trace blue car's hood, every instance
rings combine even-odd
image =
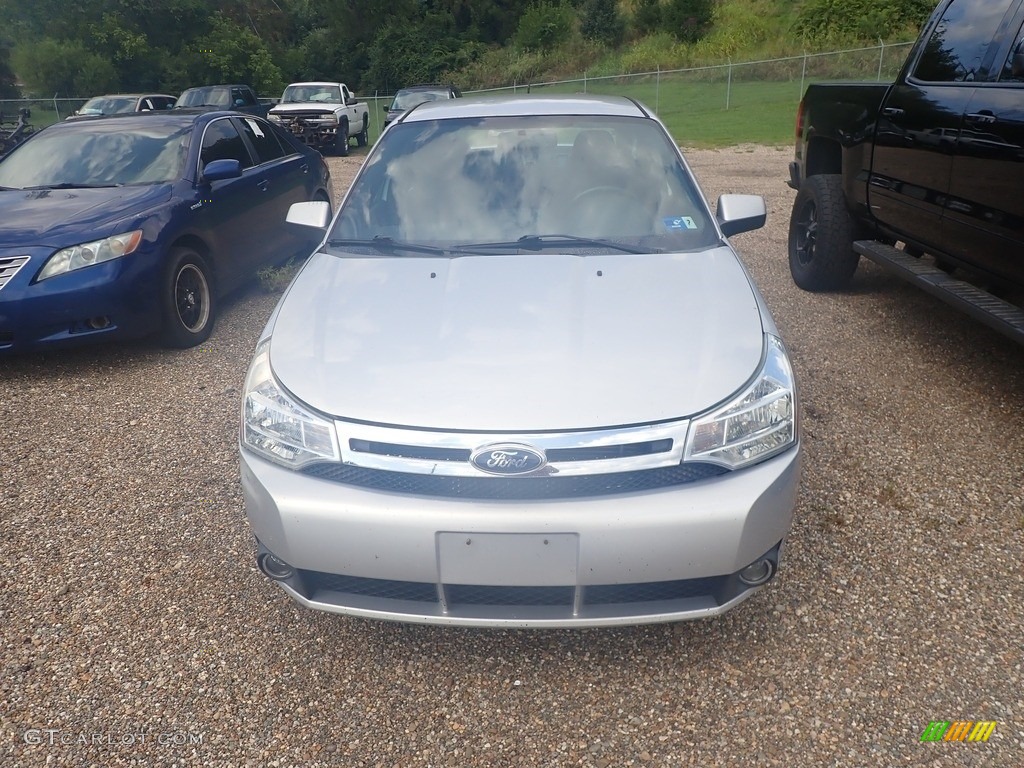
[[[60,247],[109,235],[111,226],[127,217],[153,207],[168,199],[171,193],[171,184],[150,185],[87,189],[0,190],[0,246],[44,246]]]

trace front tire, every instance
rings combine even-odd
[[[841,175],[829,174],[809,176],[801,186],[794,203],[789,230],[789,264],[794,282],[803,289],[811,291],[838,290],[848,284],[858,266],[859,256],[852,248],[857,227],[845,204]]]
[[[164,313],[163,340],[166,345],[175,348],[186,348],[198,345],[208,339],[212,331],[215,315],[215,304],[209,267],[204,259],[192,249],[180,247],[171,250],[163,290]]]
[[[365,147],[368,143],[368,115],[364,114],[362,118],[362,130],[357,136],[357,147]]]
[[[335,153],[339,156],[346,157],[349,153],[349,127],[347,121],[340,123],[337,129],[336,136]]]

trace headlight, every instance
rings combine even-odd
[[[281,116],[273,113],[268,113],[268,120],[275,122],[281,122],[282,120]]]
[[[794,379],[790,363],[781,340],[767,334],[767,353],[762,368],[753,383],[730,403],[692,421],[688,434],[684,460],[709,462],[735,469],[759,462],[779,453],[794,444],[797,438],[796,419],[797,405]]]
[[[142,230],[131,232],[59,250],[48,259],[37,279],[42,280],[92,265],[112,260],[130,254],[137,249],[142,239]]]
[[[334,427],[331,422],[311,413],[295,402],[280,388],[273,376],[269,362],[270,340],[266,339],[258,346],[245,381],[242,418],[242,441],[246,447],[264,457],[295,470],[312,461],[324,460],[336,461],[340,459]]]
[[[332,114],[328,114],[320,117],[319,122],[330,125],[334,124],[338,124],[338,119],[336,115]]]

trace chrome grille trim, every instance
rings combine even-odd
[[[30,260],[30,256],[24,255],[25,256],[4,257],[0,257],[0,290],[13,279],[20,269],[26,265]]]
[[[338,433],[342,463],[351,466],[411,474],[478,478],[489,476],[470,464],[468,456],[481,447],[496,443],[527,444],[546,453],[554,451],[542,473],[564,476],[618,473],[678,466],[682,460],[689,420],[680,420],[669,423],[584,431],[548,433],[453,433],[355,424],[342,421],[334,422]],[[636,444],[652,444],[649,453],[628,448]],[[574,456],[578,460],[555,460],[560,456]],[[377,445],[382,452],[373,452]]]

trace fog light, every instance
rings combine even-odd
[[[765,558],[755,562],[741,570],[738,575],[740,580],[744,583],[751,586],[757,586],[765,583],[774,575],[775,569],[775,564],[771,559]]]
[[[286,580],[292,576],[295,572],[294,568],[279,558],[269,553],[262,553],[258,559],[258,565],[260,569],[268,578],[281,581]]]
[[[97,316],[86,321],[86,325],[91,329],[96,330],[101,330],[106,328],[111,324],[108,316]]]

